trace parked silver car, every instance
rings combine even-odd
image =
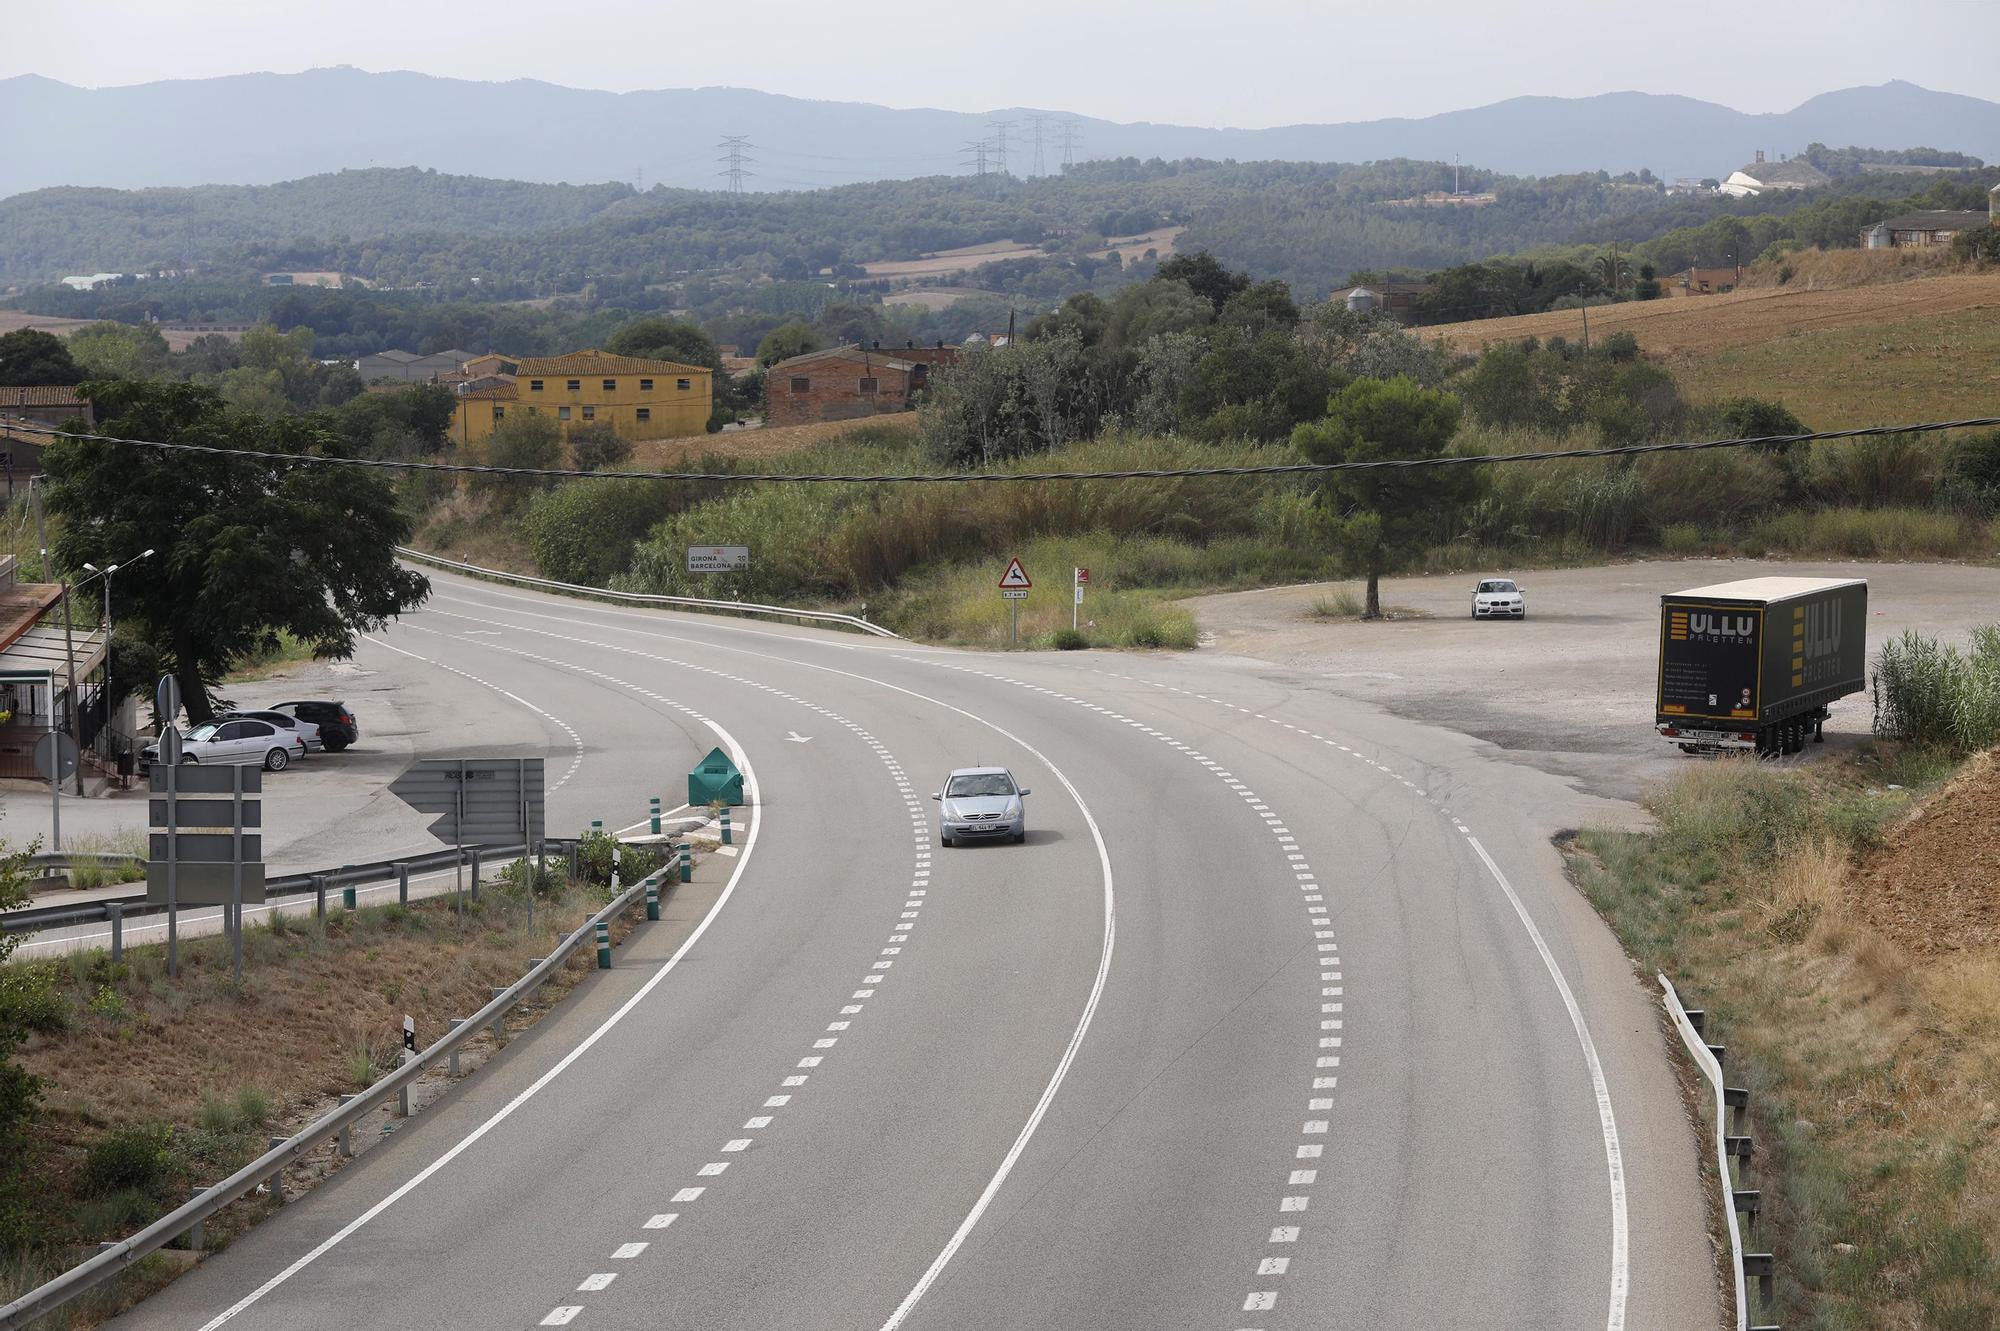
[[[1514,581],[1506,579],[1483,579],[1477,583],[1472,595],[1471,614],[1474,619],[1506,617],[1524,620],[1526,612],[1524,592]]]
[[[267,722],[225,717],[195,727],[182,736],[181,763],[188,764],[231,765],[260,765],[271,771],[281,771],[306,753],[305,741],[293,733],[281,731]],[[157,743],[145,745],[141,752],[142,761],[149,766],[159,760]]]
[[[931,797],[941,803],[940,836],[943,846],[951,848],[966,840],[1007,838],[1018,845],[1026,840],[1024,798],[1032,792],[1017,785],[1009,770],[1000,766],[958,769],[950,773],[942,790]]]

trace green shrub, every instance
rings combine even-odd
[[[1167,648],[1191,650],[1198,646],[1197,632],[1192,615],[1183,610],[1150,608],[1137,618],[1124,633],[1125,645],[1137,648]]]
[[[1359,618],[1364,612],[1365,607],[1361,598],[1353,589],[1344,587],[1332,592],[1318,596],[1308,605],[1308,613],[1312,618],[1327,619],[1348,619]]]
[[[180,1171],[181,1159],[171,1124],[140,1124],[112,1129],[90,1147],[85,1158],[82,1178],[85,1189],[92,1195],[103,1196],[127,1189],[155,1193],[172,1181]]]
[[[236,1100],[236,1110],[240,1122],[247,1128],[261,1128],[269,1120],[272,1110],[271,1096],[257,1087],[246,1086],[238,1089]]]
[[[1981,555],[1990,552],[1990,540],[1983,523],[1956,515],[1920,509],[1835,507],[1815,510],[1797,509],[1771,515],[1757,523],[1743,542],[1746,554],[1767,551],[1798,555],[1850,556],[1860,558],[1955,558]]]
[[[1705,547],[1700,530],[1693,522],[1669,524],[1662,530],[1662,545],[1667,554],[1683,557],[1699,554]]]
[[[1990,746],[2000,739],[2000,625],[1976,629],[1965,651],[1909,631],[1879,648],[1875,674],[1875,730],[1878,735],[1963,753]]]
[[[537,496],[522,521],[537,567],[549,578],[589,586],[603,586],[628,567],[634,543],[672,511],[673,500],[666,483],[634,480],[570,481]]]
[[[1090,645],[1088,637],[1078,630],[1069,628],[1059,628],[1051,637],[1051,645],[1057,650],[1065,651],[1087,649]]]
[[[579,853],[579,872],[584,881],[602,887],[610,886],[613,847],[619,844],[609,832],[591,831],[584,834]],[[622,845],[619,849],[619,873],[621,886],[628,886],[653,873],[665,863],[670,852],[665,846]]]
[[[0,1032],[25,1031],[52,1033],[66,1028],[70,1018],[69,1005],[58,984],[58,968],[52,964],[16,963],[0,967]]]

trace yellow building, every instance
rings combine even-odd
[[[676,362],[623,357],[591,348],[557,357],[519,358],[511,381],[471,389],[459,395],[453,438],[461,447],[482,442],[497,425],[516,412],[547,415],[556,419],[566,442],[577,429],[590,425],[608,425],[623,439],[637,441],[704,434],[712,413],[713,387],[710,369]]]

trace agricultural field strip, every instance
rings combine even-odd
[[[1082,794],[1059,767],[1040,750],[1000,724],[933,697],[865,675],[735,647],[725,648],[743,655],[863,682],[943,709],[995,732],[1033,755],[1071,795],[1090,830],[1099,860],[1103,886],[1103,938],[1094,979],[1067,1044],[1040,1098],[967,1214],[882,1329],[889,1331],[901,1326],[970,1236],[1025,1151],[1058,1094],[1087,1035],[1107,983],[1115,940],[1115,886],[1109,852],[1098,824]],[[433,609],[429,613],[559,640],[582,647],[625,654],[746,685],[809,708],[845,725],[853,725],[830,711],[775,686],[748,677],[639,649],[509,622]],[[550,664],[632,688],[644,696],[657,697],[648,691],[590,668],[483,640],[465,639],[478,646]],[[542,1325],[566,1325],[578,1315],[583,1305],[559,1305]],[[715,645],[662,633],[624,630],[700,648]],[[517,613],[588,628],[591,622],[522,611]],[[918,808],[912,826],[923,826],[924,851],[928,851],[928,825]],[[892,958],[875,962],[875,971],[889,970]],[[685,1201],[701,1195],[698,1187]],[[909,900],[921,900],[914,888]],[[884,748],[884,762],[893,761]]]
[[[1132,727],[1198,764],[1239,798],[1270,835],[1291,876],[1287,886],[1298,891],[1318,970],[1314,1039],[1303,1119],[1278,1191],[1274,1223],[1251,1267],[1249,1286],[1236,1306],[1242,1313],[1275,1311],[1280,1295],[1279,1278],[1290,1274],[1302,1238],[1330,1125],[1344,1041],[1345,997],[1340,948],[1325,904],[1325,890],[1290,827],[1256,791],[1217,761],[1173,735],[1124,714],[1074,696],[967,665],[934,662],[944,668],[1019,687],[1094,712],[1106,720]]]
[[[1498,885],[1551,976],[1577,1038],[1591,1081],[1605,1154],[1611,1214],[1611,1258],[1606,1331],[1623,1331],[1629,1290],[1629,1225],[1624,1163],[1610,1094],[1594,1042],[1572,989],[1528,910],[1500,868],[1470,829],[1437,796],[1399,772],[1334,738],[1215,696],[1114,671],[1084,667],[1089,673],[1186,697],[1265,722],[1355,758],[1389,780],[1410,790],[1449,821]],[[977,675],[1071,703],[1157,738],[1216,772],[1220,766],[1143,722],[1059,691],[970,666],[917,656],[899,656],[902,660]],[[1275,1307],[1274,1291],[1253,1291],[1242,1307],[1248,1312]],[[1319,940],[1322,946],[1332,941],[1330,934]],[[1223,773],[1234,789],[1241,785]]]
[[[200,1331],[217,1331],[297,1274],[329,1252],[456,1159],[554,1081],[640,1005],[696,945],[733,896],[754,854],[761,818],[753,814],[740,857],[713,905],[669,958],[658,967],[632,995],[542,1075],[400,1186],[205,1324]],[[658,699],[710,729],[734,756],[744,775],[752,810],[762,808],[757,779],[747,754],[725,727],[695,709],[667,698]]]

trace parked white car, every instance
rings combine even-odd
[[[257,720],[271,725],[281,732],[295,733],[305,744],[308,752],[322,752],[325,746],[321,737],[319,724],[281,711],[265,711],[243,711],[230,713],[225,719]]]
[[[1474,619],[1506,617],[1525,619],[1526,607],[1523,590],[1513,580],[1493,578],[1479,580],[1472,594],[1471,614]]]
[[[267,722],[226,717],[194,727],[182,737],[181,762],[187,764],[229,765],[260,765],[271,771],[281,771],[306,754],[306,742],[295,733],[282,731]],[[140,756],[147,766],[158,761],[157,743],[145,745]]]

